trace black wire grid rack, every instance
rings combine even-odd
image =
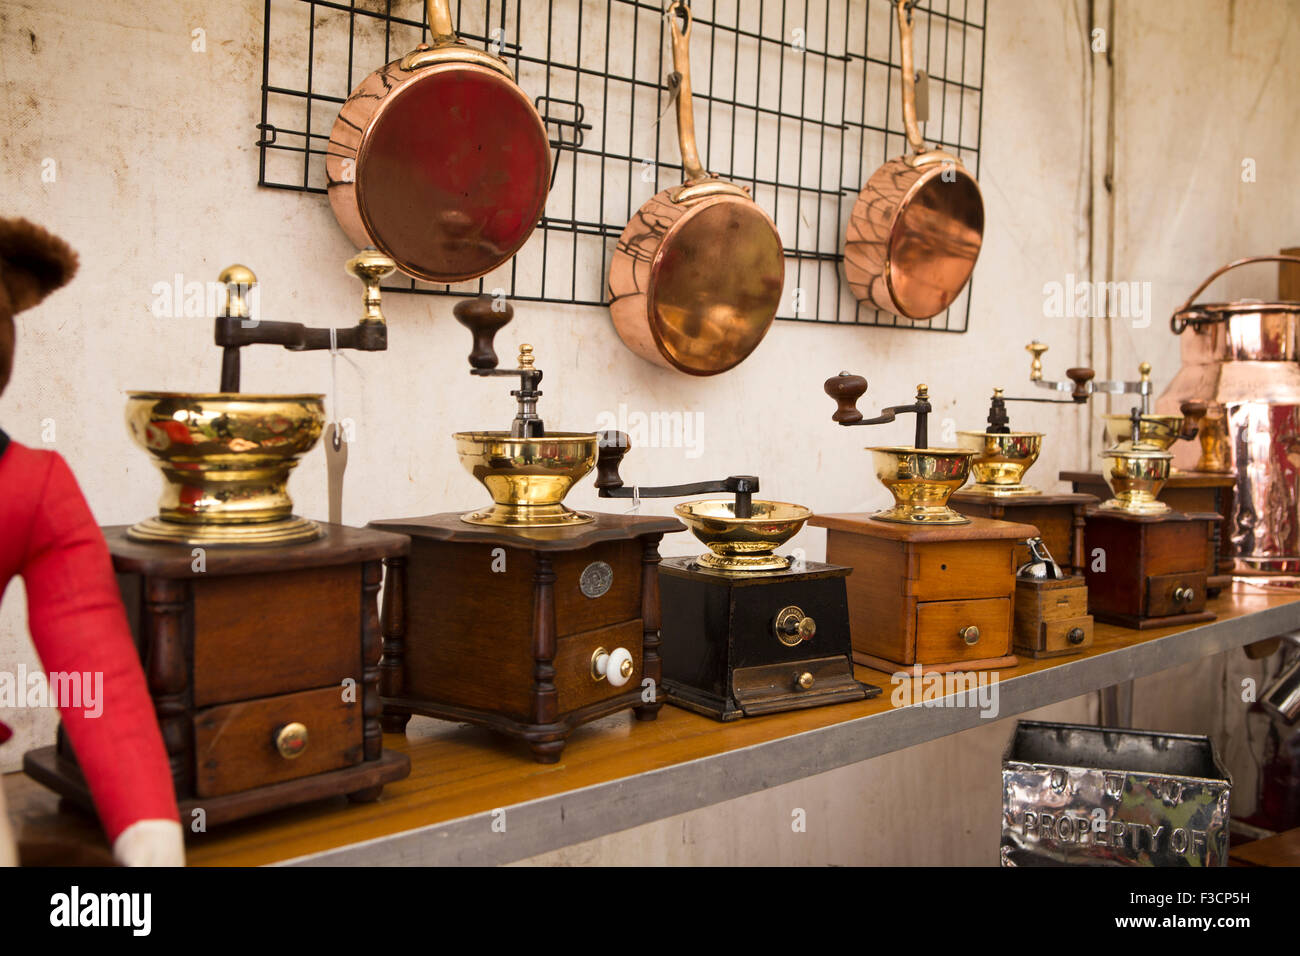
[[[787,279],[778,318],[793,321],[966,332],[969,318],[969,285],[947,312],[918,324],[858,305],[841,276],[843,234],[858,190],[879,164],[908,151],[901,118],[898,30],[891,0],[694,0],[691,53],[697,134],[706,168],[727,179],[749,186],[757,202],[772,215],[786,246]],[[540,226],[514,259],[480,280],[448,286],[403,279],[385,291],[464,295],[503,291],[513,299],[606,306],[606,276],[613,248],[627,221],[649,196],[682,180],[669,75],[673,71],[665,9],[669,0],[462,0],[452,9],[463,40],[491,48],[511,64],[520,87],[532,95],[550,133],[554,162],[551,193]],[[409,51],[427,37],[422,0],[266,0],[264,31],[259,186],[325,193],[325,154],[331,127],[347,94],[366,74]],[[914,9],[915,66],[929,77],[927,141],[955,154],[978,176],[987,0],[926,0]]]

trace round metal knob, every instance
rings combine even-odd
[[[1084,629],[1077,627],[1070,630],[1067,634],[1067,640],[1070,644],[1077,645],[1082,644],[1086,636]]]
[[[625,648],[619,647],[607,652],[602,646],[593,651],[591,669],[593,680],[607,680],[612,687],[621,687],[628,683],[633,674],[635,667],[631,653]]]
[[[802,672],[797,678],[796,682],[799,688],[803,690],[807,690],[812,688],[815,682],[814,676],[809,672]]]
[[[1195,592],[1193,588],[1184,586],[1176,587],[1173,593],[1173,600],[1178,604],[1189,603],[1195,598]]]
[[[980,638],[980,632],[978,626],[970,625],[959,629],[959,635],[966,644],[972,646],[976,644]]]
[[[304,724],[297,722],[291,722],[279,728],[274,737],[274,742],[277,750],[284,759],[291,760],[300,757],[307,747],[309,740],[308,731]]]
[[[799,607],[791,605],[781,609],[776,616],[773,627],[775,634],[781,643],[789,647],[796,647],[801,643],[812,638],[816,632],[816,621],[811,617],[806,615]]]

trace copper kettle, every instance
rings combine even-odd
[[[1237,481],[1227,527],[1236,569],[1256,573],[1294,573],[1300,571],[1300,302],[1244,300],[1203,304],[1195,301],[1211,283],[1230,270],[1257,262],[1300,263],[1300,256],[1274,255],[1248,257],[1231,262],[1210,275],[1171,316],[1171,330],[1181,336],[1182,367],[1156,402],[1157,412],[1176,412],[1182,401],[1203,400],[1208,408],[1201,426],[1199,458],[1194,443],[1180,443],[1174,449],[1176,466],[1204,472],[1236,473]]]

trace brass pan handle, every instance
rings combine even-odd
[[[433,45],[438,46],[459,42],[453,25],[450,10],[449,0],[426,0],[427,18]]]
[[[900,37],[902,80],[902,110],[907,139],[910,147],[916,153],[924,152],[925,144],[920,131],[917,116],[913,40],[913,32],[911,20],[911,9],[919,0],[897,0],[896,8]]]
[[[700,160],[697,147],[693,112],[689,44],[693,21],[690,7],[682,0],[677,0],[667,13],[671,28],[674,69],[679,77],[676,108],[679,138],[684,173],[687,181],[691,182],[710,178]],[[684,25],[679,25],[678,16],[684,21]]]
[[[1181,307],[1176,310],[1170,320],[1170,326],[1174,334],[1181,334],[1188,325],[1195,324],[1198,319],[1203,319],[1203,314],[1192,307],[1196,299],[1218,278],[1229,271],[1244,265],[1262,262],[1288,262],[1300,264],[1300,257],[1280,254],[1265,256],[1252,256],[1235,260],[1217,270],[1201,283],[1191,294]]]

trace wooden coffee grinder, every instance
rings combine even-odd
[[[1208,577],[1216,556],[1215,530],[1221,516],[1207,512],[1180,513],[1157,498],[1168,477],[1172,455],[1157,444],[1142,439],[1143,415],[1139,408],[1132,409],[1130,437],[1103,452],[1105,478],[1115,496],[1087,512],[1084,544],[1088,556],[1087,575],[1091,613],[1099,620],[1141,629],[1214,620],[1215,614],[1206,609]]]
[[[380,351],[387,347],[386,327],[380,308],[379,281],[394,270],[392,261],[368,250],[348,262],[347,270],[365,284],[365,312],[356,327],[342,329],[310,328],[297,323],[250,320],[246,297],[257,281],[246,267],[233,266],[222,273],[228,302],[215,327],[215,343],[224,350],[220,393],[131,392],[126,421],[134,439],[153,456],[165,479],[159,514],[133,526],[104,528],[130,624],[140,650],[186,829],[200,813],[207,826],[343,793],[356,802],[376,800],[385,784],[409,775],[408,756],[384,748],[380,723],[378,595],[382,561],[405,555],[409,542],[401,535],[320,523],[296,516],[286,487],[290,471],[321,437],[325,414],[321,395],[259,395],[240,392],[240,348],[253,344],[277,344],[293,351],[340,348]],[[92,800],[63,733],[56,744],[24,755],[27,774],[87,810]]]
[[[850,568],[822,563],[794,563],[774,550],[795,535],[813,513],[802,505],[756,499],[760,480],[752,476],[659,487],[625,486],[618,468],[630,445],[624,432],[606,432],[601,435],[597,483],[601,497],[639,500],[725,492],[734,498],[683,502],[673,510],[709,550],[698,557],[665,558],[660,565],[664,689],[673,704],[723,720],[863,699],[879,694],[881,689],[855,680],[845,584]]]
[[[518,377],[517,413],[509,430],[466,432],[453,435],[462,464],[488,489],[494,504],[488,509],[373,522],[373,527],[411,536],[410,557],[391,557],[383,617],[382,699],[384,729],[402,733],[412,714],[480,724],[526,742],[539,763],[558,762],[570,731],[578,725],[629,709],[641,720],[654,720],[663,704],[660,647],[658,546],[663,534],[684,529],[674,518],[577,512],[562,505],[567,491],[593,468],[597,457],[597,434],[550,431],[537,414],[541,377],[529,345],[520,346],[519,368],[500,369],[491,338],[514,316],[511,306],[483,296],[457,304],[454,315],[474,333],[471,375]]]
[[[817,515],[809,524],[827,528],[827,555],[829,561],[853,567],[848,589],[854,660],[887,672],[902,666],[928,672],[997,668],[1017,664],[1012,651],[1012,600],[1015,588],[1015,545],[1037,534],[1031,525],[962,515],[947,506],[948,497],[967,480],[974,450],[928,447],[928,416],[932,410],[926,385],[919,385],[915,403],[887,408],[876,418],[865,420],[855,404],[868,388],[865,378],[845,372],[826,381],[825,390],[839,405],[832,419],[843,426],[886,424],[900,414],[916,414],[915,440],[912,446],[871,448],[876,475],[894,496],[895,506],[870,516],[853,514]]]

